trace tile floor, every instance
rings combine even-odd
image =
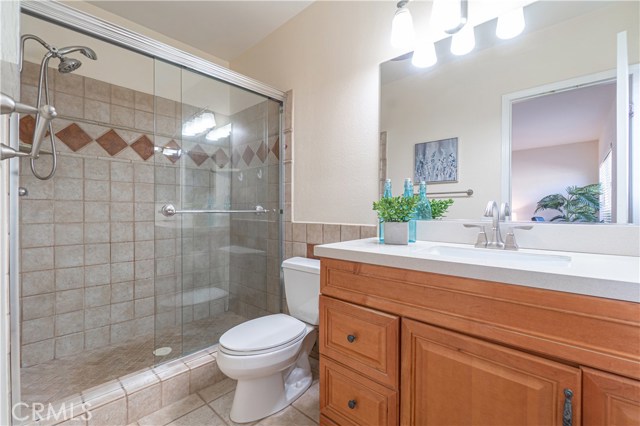
[[[204,389],[141,419],[129,426],[234,426],[237,424],[230,420],[229,415],[235,390],[235,381],[226,379],[221,382]],[[247,426],[316,426],[319,422],[319,382],[316,376],[311,387],[297,400],[290,406],[279,412],[257,422],[241,424]]]
[[[140,338],[120,344],[93,350],[87,350],[71,356],[54,360],[34,366],[21,369],[22,401],[28,403],[38,402],[43,403],[58,401],[82,391],[112,380],[175,358],[179,353],[188,354],[216,343],[224,332],[247,319],[229,311],[223,314],[185,324],[172,330],[163,330],[162,335]],[[154,357],[153,349],[164,346],[172,347],[172,353],[164,357]]]

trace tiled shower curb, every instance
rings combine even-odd
[[[217,344],[181,358],[161,364],[155,367],[139,371],[89,389],[60,401],[51,404],[51,408],[45,407],[44,415],[49,410],[50,415],[24,424],[30,426],[52,426],[56,425],[91,426],[110,426],[131,424],[146,416],[207,387],[222,381],[225,377],[218,367],[216,358]],[[26,410],[23,410],[23,416],[27,416]]]

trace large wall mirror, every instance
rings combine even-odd
[[[427,69],[415,68],[406,55],[381,64],[380,132],[386,143],[381,172],[398,187],[405,177],[414,177],[416,144],[457,138],[457,180],[429,185],[428,193],[454,192],[455,201],[447,215],[447,219],[479,219],[488,200],[509,201],[513,211],[512,220],[523,221],[539,220],[547,222],[563,213],[552,209],[535,211],[539,201],[548,195],[557,194],[570,198],[567,188],[582,190],[593,184],[600,184],[599,209],[595,216],[571,217],[567,219],[604,223],[638,223],[640,156],[638,114],[630,118],[628,108],[620,108],[621,98],[637,105],[639,100],[638,64],[640,60],[640,3],[624,1],[536,1],[525,7],[526,30],[512,40],[499,40],[495,35],[496,19],[475,26],[476,48],[470,54],[456,57],[449,53],[450,38],[435,43],[439,63]],[[626,31],[626,49],[621,34]],[[469,197],[465,191],[474,191]]]

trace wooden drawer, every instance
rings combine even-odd
[[[398,366],[399,360],[399,317],[321,296],[320,301],[320,353],[356,370],[376,381],[397,390],[399,384]]]
[[[381,426],[398,424],[398,393],[366,378],[339,364],[321,356],[320,363],[320,375],[321,379],[320,396],[320,409],[322,415],[333,421],[333,423],[324,422],[329,425],[338,424],[342,426],[355,425],[367,426],[372,425]]]

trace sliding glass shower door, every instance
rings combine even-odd
[[[280,311],[281,292],[279,266],[281,254],[279,193],[280,161],[280,104],[267,98],[214,79],[156,60],[155,71],[156,90],[155,193],[156,214],[155,229],[155,310],[156,356],[160,359],[168,359],[215,344],[221,335],[230,328],[248,319]]]

